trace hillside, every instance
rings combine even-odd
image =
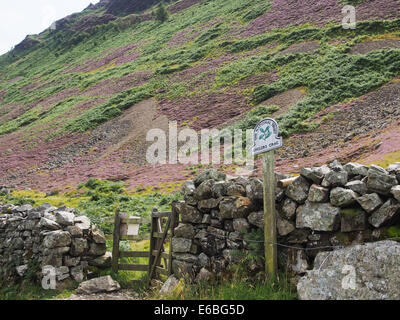
[[[190,127],[194,129],[234,127],[251,128],[257,120],[267,115],[277,118],[285,138],[284,147],[277,153],[277,165],[281,172],[296,172],[299,167],[325,163],[335,158],[383,165],[400,160],[400,2],[396,0],[184,0],[165,2],[170,15],[165,23],[158,21],[155,16],[159,0],[102,0],[83,11],[58,21],[56,27],[28,37],[12,51],[0,57],[0,184],[14,185],[18,188],[31,188],[43,191],[64,190],[94,177],[105,179],[126,181],[130,187],[153,186],[164,187],[184,180],[196,173],[197,168],[182,165],[148,166],[145,161],[145,135],[150,128],[167,128],[168,121],[177,121],[180,127]],[[345,3],[355,5],[357,12],[357,29],[342,29],[342,8]]]

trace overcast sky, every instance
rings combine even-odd
[[[14,46],[19,43],[29,34],[37,34],[49,27],[55,21],[72,13],[81,11],[91,3],[96,4],[100,0],[0,0],[0,54],[4,54]]]

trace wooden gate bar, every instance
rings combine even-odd
[[[152,278],[156,269],[158,262],[161,256],[161,254],[162,246],[167,236],[171,223],[171,217],[169,217],[167,223],[166,228],[164,232],[162,240],[159,243],[157,250],[158,251],[157,254],[156,258],[155,258],[150,270],[149,278],[150,282]],[[157,270],[159,270],[158,268]],[[163,270],[165,270],[164,268]]]
[[[150,242],[150,252],[153,252],[155,249],[156,244],[155,242],[155,238],[152,236],[155,231],[156,231],[155,227],[156,228],[157,219],[155,216],[158,210],[155,206],[152,211],[151,222],[150,235],[151,233]],[[150,276],[151,272],[152,265],[154,264],[155,256],[151,255],[150,254],[148,270],[149,275]],[[149,284],[151,280],[151,277],[150,277],[149,277]]]
[[[119,270],[130,271],[147,271],[148,269],[148,265],[134,264],[119,264]]]
[[[140,252],[138,251],[120,251],[120,257],[123,258],[123,257],[130,258],[148,258],[150,255],[151,254],[147,251]]]

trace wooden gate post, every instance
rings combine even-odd
[[[271,279],[275,279],[277,272],[277,248],[276,244],[277,240],[276,227],[275,195],[275,188],[276,182],[274,170],[274,149],[263,154],[263,181],[264,203],[264,227],[265,249],[265,270]]]
[[[153,207],[152,212],[151,219],[150,238],[150,250],[149,265],[148,269],[149,279],[149,285],[151,281],[151,270],[153,265],[155,261],[155,256],[154,258],[153,252],[155,249],[156,245],[156,241],[153,235],[156,231],[157,225],[157,218],[154,217],[154,214],[158,212],[158,211],[157,207]]]
[[[175,203],[172,204],[171,221],[171,227],[170,225],[171,231],[171,241],[170,243],[168,267],[167,266],[169,276],[172,275],[173,271],[172,270],[172,262],[173,258],[172,254],[173,250],[172,244],[172,240],[174,236],[174,232],[176,225],[179,221],[179,219],[176,209]]]
[[[258,123],[254,129],[254,145],[252,149],[252,154],[255,155],[262,154],[263,168],[263,187],[264,209],[264,233],[265,255],[265,271],[271,279],[275,279],[277,272],[277,245],[275,201],[275,193],[276,181],[274,169],[274,149],[280,148],[283,144],[282,139],[279,135],[279,125],[273,118],[265,118]]]
[[[115,216],[114,224],[113,241],[112,263],[112,271],[115,275],[118,272],[119,256],[120,233],[121,219],[119,209],[116,209]]]

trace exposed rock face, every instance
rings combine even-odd
[[[314,263],[314,270],[308,272],[307,275],[301,278],[297,286],[298,293],[301,300],[400,300],[400,293],[399,289],[400,285],[399,269],[400,261],[400,244],[392,241],[382,241],[380,242],[358,245],[331,252],[323,252],[318,254]]]
[[[109,266],[111,257],[104,256],[106,247],[104,234],[94,225],[90,225],[90,220],[86,217],[75,217],[70,208],[62,208],[58,209],[48,204],[44,204],[34,209],[31,205],[16,206],[10,205],[0,206],[0,279],[11,282],[17,280],[27,272],[36,272],[45,267],[55,267],[57,281],[61,282],[68,279],[72,279],[79,282],[84,281],[88,265],[103,267]],[[38,265],[39,270],[28,270],[29,265]]]
[[[41,43],[40,42],[40,41],[36,39],[35,39],[28,35],[22,42],[15,46],[14,50],[17,53],[31,49],[32,49]]]
[[[119,16],[124,15],[132,14],[133,13],[137,13],[145,10],[160,2],[160,0],[112,0],[114,1],[105,2],[104,5],[106,9],[107,13]]]

